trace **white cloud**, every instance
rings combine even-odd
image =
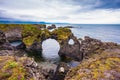
[[[0,3],[4,3],[1,5],[0,6],[0,10],[5,10],[6,12],[4,13],[8,15],[6,16],[13,18],[23,20],[40,21],[57,22],[61,22],[76,23],[80,23],[87,24],[85,23],[93,24],[91,23],[100,24],[112,23],[110,24],[120,23],[120,11],[119,9],[115,10],[109,9],[100,9],[94,10],[96,9],[86,10],[91,8],[93,8],[92,7],[100,4],[100,2],[98,1],[94,4],[96,5],[88,5],[84,6],[83,4],[78,5],[72,4],[72,0],[66,0],[68,1],[62,0],[19,0],[17,3],[17,0],[8,0],[1,2]]]

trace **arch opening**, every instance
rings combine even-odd
[[[67,42],[69,43],[67,44],[74,45],[74,40],[72,39],[71,39]]]
[[[42,53],[43,58],[45,58],[45,60],[51,61],[55,61],[55,62],[60,60],[60,58],[58,54],[58,53],[60,49],[60,44],[54,39],[49,38],[49,39],[44,40],[42,43],[42,50],[43,48]]]

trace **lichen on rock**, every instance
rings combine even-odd
[[[120,77],[120,55],[119,57],[120,53],[120,49],[114,49],[112,50],[107,50],[103,52],[100,54],[94,54],[90,57],[92,58],[86,59],[84,59],[80,65],[75,68],[71,69],[66,76],[65,80],[89,80],[87,79],[94,80],[118,80]]]

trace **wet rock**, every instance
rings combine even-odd
[[[55,23],[54,25],[53,23],[52,25],[47,27],[47,29],[55,29],[56,27]]]

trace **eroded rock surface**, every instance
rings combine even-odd
[[[67,74],[65,78],[65,80],[90,80],[88,79],[93,80],[119,80],[120,78],[120,69],[119,71],[120,67],[120,49],[108,49],[99,54],[92,54],[88,59],[84,59],[80,65],[70,70]]]

